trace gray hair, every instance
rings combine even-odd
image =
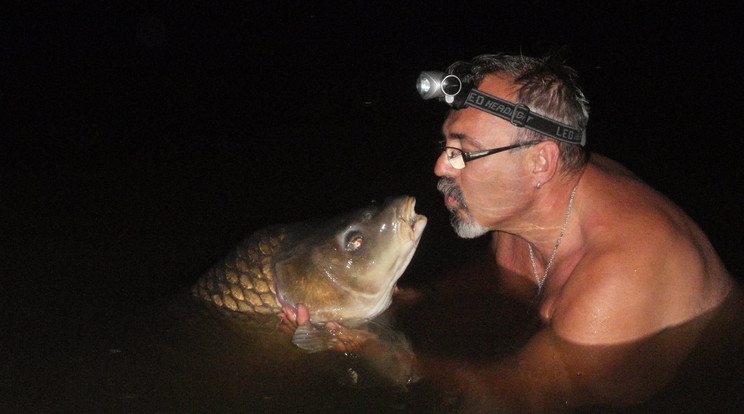
[[[539,59],[520,55],[498,54],[487,54],[477,56],[470,61],[458,61],[448,67],[448,73],[456,75],[466,82],[471,81],[477,87],[488,74],[506,74],[517,87],[517,102],[526,105],[533,111],[583,131],[587,126],[589,115],[589,104],[579,85],[577,72],[553,54]],[[565,174],[577,171],[588,162],[588,153],[584,147],[554,140],[559,146]],[[546,136],[524,128],[520,128],[514,139],[514,143],[520,143],[532,140],[552,139]]]

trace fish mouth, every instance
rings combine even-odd
[[[412,241],[418,242],[422,234],[427,222],[427,218],[424,216],[415,212],[415,207],[416,201],[415,197],[409,197],[404,202],[401,212],[400,221],[406,225],[404,226],[408,231],[406,232]]]

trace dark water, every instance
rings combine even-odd
[[[97,310],[112,310],[100,304],[67,303],[68,308],[55,308],[42,320],[17,319],[33,326],[10,326],[3,389],[8,392],[2,403],[11,412],[185,412],[338,413],[459,412],[487,413],[497,409],[511,412],[568,410],[582,412],[738,412],[744,402],[739,396],[744,382],[743,332],[744,302],[738,295],[708,315],[641,341],[616,346],[594,347],[569,344],[541,329],[529,307],[498,295],[494,284],[472,251],[461,251],[471,264],[451,272],[439,272],[420,262],[411,266],[409,275],[423,277],[419,272],[430,272],[429,283],[414,286],[427,294],[421,300],[397,303],[391,313],[395,328],[405,334],[421,364],[413,383],[407,384],[409,367],[381,360],[378,354],[350,356],[336,352],[306,354],[290,344],[288,336],[247,319],[232,319],[213,312],[184,292],[168,294],[135,306],[116,304],[115,316],[94,315]],[[547,343],[550,353],[538,353],[536,360],[524,349]],[[83,309],[93,314],[78,315]]]
[[[733,274],[741,281],[740,247],[744,241],[739,185],[744,176],[734,145],[739,141],[738,101],[740,56],[728,50],[735,15],[718,4],[671,10],[578,4],[559,8],[531,1],[516,9],[400,9],[316,4],[257,6],[235,2],[188,3],[177,7],[164,3],[115,2],[104,5],[23,6],[9,11],[2,42],[5,53],[0,91],[5,116],[0,144],[0,225],[1,324],[0,409],[6,412],[449,412],[461,407],[509,407],[526,401],[536,410],[568,399],[586,411],[608,410],[602,400],[628,404],[617,411],[739,412],[744,406],[739,302],[733,300],[715,313],[641,343],[610,349],[579,349],[540,334],[561,355],[562,367],[522,365],[527,382],[500,374],[539,328],[525,307],[491,295],[494,287],[477,272],[453,266],[475,256],[483,241],[458,241],[452,234],[431,172],[443,109],[418,99],[412,84],[420,70],[441,68],[452,61],[495,49],[538,54],[566,44],[593,106],[589,137],[592,148],[622,162],[683,207],[704,228]],[[204,316],[179,299],[179,294],[248,233],[264,225],[326,216],[395,194],[411,194],[430,221],[416,256],[400,283],[428,292],[427,299],[396,309],[397,325],[433,372],[406,391],[383,385],[361,388],[343,385],[343,370],[358,362],[333,355],[303,356],[278,333],[237,330],[231,322]],[[509,384],[522,387],[505,396]]]

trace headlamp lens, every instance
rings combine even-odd
[[[457,94],[461,91],[462,87],[462,82],[457,76],[453,75],[448,75],[442,80],[441,85],[442,92],[446,95],[452,96]]]
[[[431,89],[431,82],[429,79],[422,76],[417,84],[417,89],[420,95],[424,96],[424,95],[428,94]]]
[[[443,98],[444,94],[441,88],[442,87],[441,83],[444,77],[444,73],[433,71],[425,71],[420,73],[417,83],[417,90],[423,99]]]

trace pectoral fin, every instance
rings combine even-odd
[[[310,352],[319,352],[328,350],[341,343],[341,340],[324,328],[316,328],[311,323],[307,322],[298,327],[293,336],[292,341],[294,344],[300,348]]]

